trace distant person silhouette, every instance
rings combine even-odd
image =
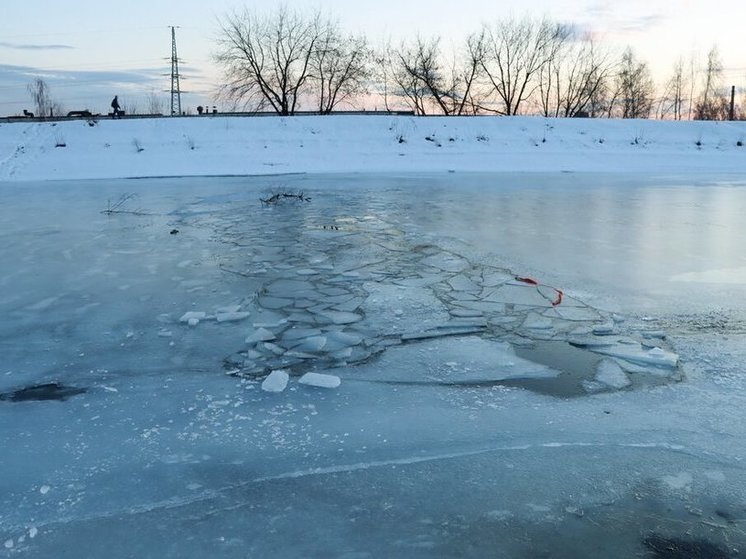
[[[121,114],[120,107],[118,100],[118,95],[117,97],[116,94],[111,103],[111,106],[113,110],[112,114],[113,118],[120,118]]]

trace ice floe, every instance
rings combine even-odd
[[[341,380],[338,376],[327,374],[309,372],[303,375],[298,381],[299,383],[311,386],[326,388],[336,388],[341,385]]]
[[[261,386],[262,390],[267,392],[278,393],[284,391],[287,386],[289,380],[289,376],[287,372],[283,370],[273,370],[262,383]]]

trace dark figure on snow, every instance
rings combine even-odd
[[[120,106],[118,100],[118,96],[115,96],[111,102],[111,106],[113,110],[112,115],[113,118],[120,118]]]

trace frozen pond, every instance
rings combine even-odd
[[[440,175],[425,177],[354,175],[100,181],[0,185],[0,313],[0,449],[0,555],[38,557],[268,557],[494,556],[501,557],[731,557],[744,550],[746,509],[744,454],[746,335],[746,219],[746,183],[725,176],[712,180],[594,175]]]

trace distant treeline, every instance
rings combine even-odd
[[[220,100],[249,111],[273,111],[280,115],[292,115],[302,109],[327,114],[341,107],[358,109],[373,103],[385,110],[408,109],[418,115],[537,114],[554,117],[660,118],[722,120],[745,117],[737,98],[732,105],[730,87],[723,83],[723,68],[717,48],[713,47],[704,61],[681,58],[673,67],[668,81],[657,88],[647,63],[639,58],[631,47],[617,54],[574,26],[530,17],[501,19],[466,36],[452,53],[444,51],[439,37],[416,37],[374,49],[364,36],[346,33],[335,20],[313,13],[295,11],[283,6],[266,13],[235,11],[222,18],[215,61],[223,68]]]

